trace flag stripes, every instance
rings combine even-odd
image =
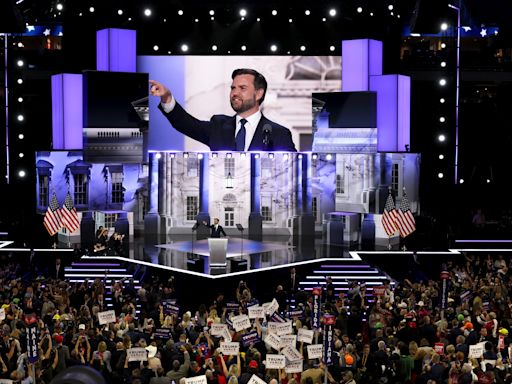
[[[61,210],[62,218],[62,226],[67,228],[70,234],[79,229],[80,223],[76,209],[74,206],[72,198],[68,190],[65,200],[64,204]]]
[[[56,234],[62,226],[62,220],[61,213],[55,192],[53,192],[52,198],[45,214],[43,222],[50,236],[52,236]]]

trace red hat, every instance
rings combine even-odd
[[[467,322],[464,326],[464,329],[473,329],[473,324],[471,322]]]
[[[352,365],[354,362],[354,358],[349,354],[345,354],[344,359],[345,359],[345,363],[348,365]]]
[[[56,335],[54,338],[56,343],[62,343],[63,341],[63,336],[61,335]]]
[[[255,360],[251,360],[249,363],[249,368],[259,369],[258,368],[258,362]]]

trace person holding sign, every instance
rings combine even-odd
[[[224,375],[229,382],[230,377],[234,377],[238,380],[240,376],[241,370],[241,366],[240,353],[236,354],[237,361],[236,363],[230,364],[229,369],[227,368],[226,363],[224,359],[224,355],[220,352],[219,351],[219,355]]]
[[[101,373],[102,373],[104,377],[108,378],[111,372],[112,374],[112,369],[110,364],[111,358],[111,352],[107,350],[107,346],[105,342],[101,341],[98,345],[98,350],[94,351],[91,359],[91,366]]]
[[[181,365],[179,360],[174,360],[172,366],[172,371],[167,372],[166,376],[172,381],[179,382],[181,378],[183,378],[187,376],[190,365],[190,357],[189,353],[183,344],[180,348],[184,355],[184,363]]]

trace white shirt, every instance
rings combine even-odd
[[[245,125],[246,133],[245,140],[244,151],[248,151],[250,145],[253,139],[256,130],[259,123],[263,114],[259,110],[251,115],[245,118],[248,121]],[[171,101],[168,103],[161,103],[163,109],[165,113],[169,113],[175,108],[176,102],[173,95]],[[235,138],[238,133],[241,127],[240,121],[242,117],[236,114],[236,123]]]

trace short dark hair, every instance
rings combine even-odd
[[[243,68],[239,69],[235,69],[232,73],[232,78],[233,80],[236,76],[243,75],[253,75],[254,77],[254,85],[255,89],[263,89],[263,94],[260,100],[258,100],[258,104],[261,105],[264,100],[266,94],[267,86],[267,82],[264,76],[256,70],[247,68]]]

